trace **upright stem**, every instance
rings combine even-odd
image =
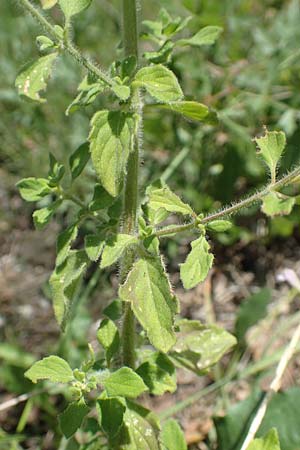
[[[125,188],[123,218],[123,232],[127,234],[131,234],[135,233],[138,201],[138,185],[139,163],[139,143],[137,134],[134,138],[134,149],[129,156]],[[123,0],[123,34],[125,57],[134,56],[138,59],[138,41],[137,18],[137,7],[136,0]],[[126,303],[124,306],[123,327],[122,331],[123,357],[123,364],[131,368],[135,368],[135,321],[133,312],[130,303]],[[124,282],[132,264],[134,259],[134,254],[129,249],[124,256],[121,265],[121,272],[120,276],[121,282]],[[132,108],[139,114],[140,104],[138,91],[133,95],[132,104]]]

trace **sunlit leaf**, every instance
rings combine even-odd
[[[15,83],[19,93],[21,95],[28,97],[33,100],[40,102],[45,102],[45,99],[41,98],[39,93],[47,88],[47,84],[46,83],[51,74],[53,64],[57,56],[57,53],[53,53],[43,56],[36,61],[25,68],[18,76]]]

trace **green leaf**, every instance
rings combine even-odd
[[[59,234],[57,241],[57,248],[56,265],[58,266],[62,264],[66,259],[70,251],[72,242],[77,238],[78,230],[78,229],[77,225],[70,225],[66,230]]]
[[[166,103],[179,100],[183,97],[183,93],[176,77],[173,72],[168,69],[162,65],[154,65],[156,66],[145,67],[139,70],[136,75],[134,82],[133,81],[134,85],[145,88],[149,94],[159,101]]]
[[[102,84],[98,82],[91,85],[90,85],[89,89],[85,89],[79,92],[79,93],[71,103],[70,103],[65,112],[66,116],[68,116],[76,111],[81,108],[86,107],[90,105],[95,101],[99,94],[100,94],[105,90],[105,86]]]
[[[81,12],[90,6],[92,0],[58,0],[58,2],[67,20],[68,20],[73,16]]]
[[[138,240],[136,236],[129,235],[125,234],[117,234],[108,240],[103,251],[102,256],[101,262],[100,266],[102,269],[112,265],[121,257],[123,253],[128,247],[138,243]]]
[[[69,160],[69,164],[71,172],[72,180],[75,180],[82,172],[89,160],[90,156],[89,147],[89,143],[86,142],[78,147],[75,151],[70,157]]]
[[[166,41],[161,47],[158,51],[144,52],[143,57],[149,61],[155,64],[164,63],[168,61],[171,54],[174,48],[174,43],[171,41]]]
[[[208,107],[204,104],[193,101],[182,101],[178,102],[172,102],[165,105],[157,105],[158,107],[169,110],[173,112],[178,113],[184,116],[185,118],[214,125],[217,123],[217,117],[216,113],[210,111]]]
[[[43,178],[37,178],[29,177],[31,178],[26,178],[19,181],[16,185],[20,192],[21,197],[25,200],[29,202],[35,202],[39,200],[48,195],[51,191],[48,180]]]
[[[294,207],[296,200],[292,197],[288,197],[278,192],[273,191],[266,195],[263,199],[262,208],[262,212],[267,215],[272,217],[280,215],[289,215]]]
[[[50,77],[54,61],[57,57],[57,53],[51,53],[40,58],[36,61],[25,68],[18,76],[16,80],[15,84],[18,89],[19,94],[28,97],[33,100],[40,102],[45,102],[45,99],[40,97],[39,92],[46,89],[46,80]]]
[[[168,450],[187,450],[187,446],[184,434],[177,421],[173,419],[169,419],[164,425],[162,431],[160,435],[162,443],[166,448]]]
[[[180,265],[180,275],[185,289],[190,289],[194,287],[198,284],[204,281],[207,276],[209,271],[212,266],[214,257],[209,251],[210,247],[204,235],[199,237],[199,238],[191,243],[192,250],[187,257],[185,262]]]
[[[58,417],[60,428],[65,437],[68,439],[79,429],[86,415],[88,414],[89,410],[88,406],[82,401],[78,402],[75,402],[68,405],[68,406]]]
[[[89,209],[92,211],[97,211],[103,209],[109,208],[114,202],[115,200],[101,185],[97,184],[96,183],[94,190],[93,198],[89,205]]]
[[[111,88],[114,93],[120,100],[124,101],[128,100],[128,99],[130,96],[131,90],[130,92],[130,87],[125,85],[114,84]]]
[[[203,28],[193,36],[187,39],[182,39],[177,41],[176,44],[177,45],[183,46],[187,45],[196,46],[211,45],[215,43],[215,42],[219,37],[223,30],[221,27],[215,26],[208,26]]]
[[[158,419],[154,414],[147,409],[130,401],[127,400],[126,404],[127,406],[124,416],[124,423],[119,433],[112,443],[112,448],[127,450],[160,450],[160,445],[158,439],[159,430],[160,430]]]
[[[133,147],[132,140],[132,131],[134,127],[134,122],[133,115],[129,113],[125,113],[118,111],[99,111],[94,116],[91,123],[91,131],[89,137],[91,144],[91,151],[93,164],[101,183],[108,193],[115,197],[118,195],[122,187],[127,162],[129,154]]]
[[[102,320],[99,328],[97,332],[97,338],[99,342],[106,351],[106,357],[108,364],[113,356],[118,350],[120,346],[120,338],[117,326],[114,323],[114,322],[108,319]]]
[[[110,375],[103,381],[104,388],[109,396],[121,396],[131,398],[136,398],[144,392],[148,390],[147,386],[145,384],[140,376],[136,374],[133,370],[127,367],[123,367]]]
[[[283,392],[274,394],[268,405],[265,416],[257,433],[258,438],[264,437],[272,428],[276,428],[280,439],[281,450],[298,450],[300,439],[300,417],[299,413],[300,391],[300,387],[292,387]],[[228,408],[226,416],[222,417],[216,417],[214,420],[218,438],[218,450],[225,450],[240,449],[244,441],[249,429],[249,425],[253,420],[258,409],[266,393],[256,390],[246,399]]]
[[[180,330],[178,334],[176,343],[172,349],[172,353],[170,354],[180,365],[196,372],[206,370],[211,366],[218,362],[227,351],[236,344],[236,338],[220,327],[202,325],[199,321],[185,320],[181,320],[178,324]]]
[[[99,415],[99,419],[100,425],[105,433],[111,438],[115,436],[119,431],[123,423],[124,414],[126,410],[126,406],[125,406],[123,401],[117,397],[115,398],[106,398],[97,400],[97,410]]]
[[[269,432],[264,438],[252,440],[254,441],[248,446],[247,450],[280,450],[280,444],[278,435],[277,431],[273,427]]]
[[[56,267],[50,279],[50,285],[52,293],[54,310],[56,318],[60,326],[64,330],[72,304],[72,301],[81,276],[85,270],[87,265],[88,259],[84,251],[77,251],[71,250],[67,258],[62,265]]]
[[[167,211],[181,214],[186,215],[193,215],[194,213],[192,209],[189,205],[185,203],[174,193],[166,186],[158,189],[152,188],[147,192],[149,197],[149,207],[155,211],[158,211],[159,209],[163,209]]]
[[[40,52],[44,52],[55,47],[55,43],[50,39],[46,36],[40,35],[42,36],[37,36],[36,41],[38,47]]]
[[[176,377],[175,368],[173,364],[167,356],[161,353],[154,353],[142,364],[139,367],[136,372],[140,375],[143,380],[148,387],[151,394],[158,395],[162,395],[166,392],[174,392],[176,389]]]
[[[107,306],[103,311],[103,315],[104,315],[113,321],[115,321],[121,319],[123,312],[123,303],[118,299],[116,299]]]
[[[53,186],[57,186],[64,175],[65,173],[65,169],[63,165],[58,162],[52,153],[49,153],[49,163],[50,167],[49,169],[48,176],[50,180],[50,185]]]
[[[218,232],[223,232],[228,231],[231,227],[232,229],[232,222],[225,220],[216,220],[209,222],[206,226],[207,229],[211,231]]]
[[[25,376],[35,383],[40,380],[47,379],[53,382],[64,383],[68,383],[74,379],[72,370],[67,362],[63,359],[57,356],[52,355],[41,360],[36,362],[30,369],[25,372]]]
[[[266,288],[253,295],[243,301],[237,313],[236,317],[235,330],[235,334],[240,342],[244,341],[247,330],[257,323],[267,315],[268,311],[267,307],[271,300],[271,291]]]
[[[37,230],[41,230],[46,226],[47,226],[52,218],[53,215],[57,209],[58,209],[62,202],[61,200],[57,200],[56,202],[52,203],[48,206],[35,211],[34,210],[33,217],[34,225]]]
[[[57,0],[40,0],[42,5],[43,9],[51,9],[57,2]]]
[[[88,256],[91,261],[97,262],[100,257],[104,247],[105,243],[105,236],[102,232],[98,234],[90,235],[86,235],[85,238],[85,250]]]
[[[276,171],[278,163],[282,155],[286,145],[286,135],[282,132],[275,132],[277,131],[270,132],[266,130],[266,134],[260,138],[256,138],[255,141],[259,149],[259,153],[267,165],[270,170],[271,176],[273,181],[275,181],[276,175]]]
[[[174,316],[178,309],[177,301],[171,291],[170,284],[161,261],[159,258],[149,258],[141,259],[134,263],[132,270],[131,270],[125,283],[119,288],[119,295],[122,300],[131,302],[132,308],[135,315],[147,333],[150,341],[157,349],[165,353],[174,345],[176,338],[173,328]]]

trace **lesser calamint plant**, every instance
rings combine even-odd
[[[179,301],[172,290],[160,252],[160,239],[188,231],[191,236],[191,250],[184,263],[180,265],[180,277],[185,288],[190,289],[204,281],[214,261],[206,234],[223,232],[231,227],[230,216],[256,202],[262,202],[262,211],[269,216],[290,213],[296,200],[281,192],[282,188],[295,182],[300,174],[299,166],[281,179],[276,178],[277,167],[286,144],[283,132],[266,132],[264,136],[256,139],[260,154],[271,174],[270,183],[261,190],[237,203],[206,216],[195,211],[162,181],[139,188],[139,155],[142,136],[143,104],[152,103],[158,114],[165,114],[161,110],[179,114],[190,120],[208,123],[216,123],[216,114],[199,102],[186,100],[175,74],[167,67],[175,50],[182,46],[199,46],[213,44],[222,30],[218,27],[207,26],[188,39],[178,36],[187,26],[190,19],[173,18],[163,9],[156,21],[143,21],[147,32],[142,36],[152,42],[153,49],[139,56],[136,0],[123,0],[123,36],[124,58],[112,63],[109,71],[103,71],[80,53],[70,40],[71,20],[91,4],[91,0],[41,0],[44,8],[60,7],[65,17],[64,27],[50,23],[41,10],[28,0],[20,0],[21,5],[40,23],[47,35],[38,36],[37,42],[41,56],[18,75],[15,85],[21,95],[38,102],[45,102],[41,95],[51,74],[55,60],[66,52],[86,68],[87,72],[78,89],[78,94],[66,111],[68,115],[93,103],[100,94],[111,100],[111,109],[96,112],[92,117],[89,138],[71,155],[67,169],[50,154],[50,170],[47,178],[25,178],[18,183],[21,195],[27,201],[35,202],[49,196],[49,205],[33,212],[35,228],[43,229],[64,202],[72,202],[79,208],[73,222],[58,236],[56,264],[50,280],[55,316],[63,331],[67,326],[76,289],[89,264],[98,261],[103,270],[117,263],[120,268],[118,299],[111,303],[104,311],[96,336],[104,351],[95,355],[91,345],[89,359],[73,370],[63,358],[53,355],[36,362],[25,374],[33,382],[46,379],[56,383],[66,383],[74,399],[58,418],[62,433],[70,439],[81,426],[93,407],[97,410],[99,429],[82,448],[100,448],[150,450],[160,449],[179,450],[187,448],[180,426],[173,419],[161,425],[155,414],[138,404],[136,399],[143,393],[158,395],[176,391],[176,368],[181,367],[202,376],[235,344],[235,338],[223,329],[180,317]],[[84,201],[74,196],[62,181],[66,172],[70,172],[72,185],[83,171],[90,157],[97,177],[91,198]],[[85,236],[84,248],[75,250],[72,246],[86,219],[94,222],[94,232]],[[171,218],[176,222],[164,227],[164,221]],[[88,394],[93,390],[97,391],[97,396]]]

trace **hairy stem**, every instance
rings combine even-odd
[[[284,176],[279,180],[266,186],[256,193],[249,196],[233,205],[226,207],[219,211],[214,212],[208,215],[199,222],[204,225],[215,220],[222,219],[229,216],[237,214],[244,208],[261,201],[271,190],[275,191],[283,187],[291,184],[296,181],[300,174],[300,167],[296,167],[293,171],[289,173]],[[191,230],[195,229],[197,225],[197,221],[193,221],[183,225],[176,225],[165,227],[155,231],[154,235],[158,237],[164,237]]]
[[[138,135],[134,135],[134,148],[129,157],[125,187],[122,231],[127,234],[131,234],[135,233],[138,201],[138,185],[139,163],[139,140]],[[137,9],[136,0],[123,0],[123,33],[125,57],[134,55],[138,60],[138,42],[137,19]],[[130,302],[124,305],[124,310],[122,334],[122,340],[123,348],[122,352],[123,360],[123,364],[132,368],[135,368],[135,321]],[[121,265],[121,282],[125,281],[128,272],[134,260],[134,255],[130,249],[124,256]],[[132,109],[141,116],[139,93],[138,91],[134,93],[132,101]]]
[[[28,0],[19,0],[21,4],[45,30],[51,37],[56,44],[58,44],[61,49],[67,52],[78,62],[82,65],[90,72],[109,86],[112,86],[114,83],[112,79],[107,75],[98,67],[92,63],[81,54],[73,45],[70,41],[67,41],[60,37],[60,36],[54,27],[44,16],[37,7],[36,7]]]

